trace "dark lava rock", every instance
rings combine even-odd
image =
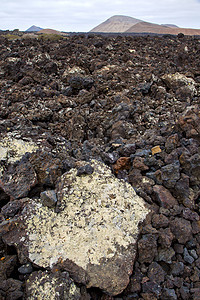
[[[153,190],[155,194],[155,198],[158,203],[161,207],[168,208],[175,207],[173,206],[177,205],[177,201],[176,200],[167,189],[160,185],[155,185],[153,188]]]
[[[194,258],[190,255],[187,249],[188,248],[184,248],[183,256],[185,261],[186,262],[190,264],[192,264],[194,262]]]
[[[15,255],[9,255],[5,257],[2,257],[0,260],[0,281],[7,280],[5,279],[9,278],[17,264],[17,256]]]
[[[48,191],[41,192],[40,197],[42,201],[43,205],[50,207],[54,207],[55,206],[57,202],[57,198],[56,194],[54,190],[46,190]]]
[[[159,238],[158,240],[162,247],[164,247],[169,248],[171,245],[174,238],[174,236],[169,228],[164,228],[166,229],[161,228],[159,231]]]
[[[171,264],[172,262],[172,258],[173,258],[175,254],[175,250],[174,252],[173,248],[167,248],[165,249],[160,249],[158,250],[158,254],[156,258],[158,262],[159,261],[162,261],[168,264]]]
[[[152,262],[149,267],[148,270],[148,276],[150,280],[155,282],[159,284],[164,281],[165,277],[165,272],[161,266],[157,263],[156,262]]]
[[[5,206],[2,207],[1,212],[6,219],[8,218],[12,218],[13,217],[20,212],[21,212],[27,201],[27,199],[25,198],[23,199],[21,199],[8,202]]]
[[[145,293],[152,293],[154,296],[159,297],[161,294],[161,290],[162,290],[161,286],[157,283],[156,283],[153,281],[148,281],[143,284],[142,285],[142,291]]]
[[[164,299],[199,299],[200,289],[199,275],[200,263],[200,222],[199,218],[200,206],[200,158],[199,154],[200,132],[199,98],[200,76],[199,37],[179,36],[114,36],[70,34],[62,39],[52,39],[21,37],[21,33],[15,32],[19,39],[9,40],[7,32],[0,32],[0,208],[0,299],[25,299],[29,297],[78,299],[89,300],[137,299],[151,300]],[[76,296],[72,296],[69,292],[78,289],[63,272],[62,266],[50,273],[49,266],[36,274],[25,265],[31,259],[16,246],[16,236],[25,229],[27,217],[26,203],[35,203],[39,209],[48,211],[44,226],[54,214],[55,227],[48,237],[52,237],[62,211],[62,200],[56,201],[55,194],[49,195],[49,191],[54,191],[62,175],[76,168],[81,180],[92,179],[91,168],[81,169],[92,160],[97,159],[111,166],[115,177],[125,184],[130,183],[138,196],[142,197],[152,211],[140,228],[138,247],[134,263],[113,261],[117,273],[106,270],[102,260],[102,277],[95,276],[97,284],[101,287],[102,282],[109,286],[127,263],[128,275],[121,290],[127,285],[130,276],[130,283],[123,293],[113,297],[93,288],[87,290],[82,284]],[[34,149],[23,157],[19,156],[14,160],[18,151],[17,142],[22,145],[34,144]],[[73,266],[72,277],[77,279],[82,271]],[[117,278],[115,286],[116,290],[121,284]],[[119,228],[124,221],[123,217],[118,223]],[[19,237],[20,247],[25,242]],[[35,217],[30,209],[30,219]],[[43,289],[43,295],[35,295]],[[33,256],[42,254],[35,251]],[[65,262],[67,271],[70,264]],[[87,213],[84,228],[89,216]],[[29,273],[31,280],[26,282]],[[40,288],[35,284],[39,280]],[[89,227],[94,230],[92,222]],[[121,249],[117,248],[116,256]],[[93,214],[98,206],[94,206]],[[104,229],[105,223],[100,225]],[[26,244],[31,245],[31,240]]]
[[[62,174],[62,167],[63,167],[61,162],[59,158],[54,158],[51,154],[43,151],[37,151],[36,153],[31,155],[30,161],[36,172],[37,173],[38,183],[43,184],[47,186],[54,186],[57,180]]]
[[[147,234],[143,236],[142,239],[140,239],[138,243],[138,247],[139,261],[142,263],[152,263],[157,253],[157,238],[155,235],[149,234]]]
[[[22,297],[23,295],[22,283],[21,281],[10,278],[9,279],[1,281],[0,284],[0,296],[5,297],[2,299],[9,299],[16,300]]]
[[[92,174],[94,172],[94,168],[89,164],[86,164],[86,165],[79,167],[77,171],[77,176],[88,175]]]
[[[184,270],[184,266],[183,262],[177,262],[173,264],[172,267],[172,271],[171,271],[173,275],[174,275],[178,276],[182,274]]]
[[[174,289],[172,289],[164,288],[162,294],[162,299],[169,300],[174,300],[178,299]]]
[[[165,187],[168,188],[173,188],[178,180],[179,180],[180,176],[180,166],[179,162],[177,162],[165,166],[161,168],[161,178]]]
[[[37,183],[37,177],[35,172],[32,166],[26,158],[21,160],[21,161],[9,166],[6,172],[5,171],[3,175],[1,178],[0,182],[0,186],[4,191],[7,194],[12,198],[10,199],[16,199],[24,197],[26,197],[31,188],[35,186]]]
[[[152,223],[153,227],[158,228],[156,229],[161,228],[163,227],[164,228],[168,226],[169,222],[168,218],[162,214],[154,214],[152,218]]]
[[[175,237],[178,241],[180,243],[184,244],[192,238],[192,230],[191,223],[188,221],[184,219],[178,218],[173,219],[175,220],[170,221],[170,228]]]
[[[33,268],[31,263],[29,261],[27,264],[23,265],[22,266],[18,268],[18,272],[23,275],[32,273],[33,272]]]

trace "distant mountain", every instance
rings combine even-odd
[[[28,32],[37,32],[43,29],[39,27],[38,27],[34,25],[32,26],[25,31]]]
[[[146,22],[141,22],[134,25],[127,30],[126,33],[147,33],[164,34],[168,34],[177,35],[180,33],[182,33],[186,35],[200,35],[200,29],[178,28],[180,27],[169,27],[152,23]]]
[[[179,27],[173,24],[163,24],[161,25],[143,21],[143,20],[132,18],[133,17],[124,16],[118,15],[120,16],[114,16],[108,19],[91,30],[90,32],[98,33],[146,33],[165,34],[169,34],[176,35],[180,33],[182,33],[186,35],[200,35],[200,29],[179,28]]]
[[[53,29],[43,29],[39,31],[38,30],[37,34],[51,34],[64,35],[68,35],[64,33]]]
[[[104,22],[93,28],[90,32],[103,32],[107,33],[112,32],[120,33],[124,32],[130,28],[132,26],[140,22],[142,22],[142,20],[126,16],[118,15],[114,16],[111,17]]]

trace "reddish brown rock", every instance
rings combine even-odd
[[[113,168],[116,174],[121,170],[126,170],[130,169],[131,165],[130,162],[130,158],[128,157],[120,157],[117,161],[113,166]]]
[[[132,164],[133,166],[133,168],[140,169],[138,170],[145,171],[149,169],[149,168],[146,164],[145,166],[144,159],[144,158],[139,157],[135,157]]]
[[[157,228],[166,227],[167,227],[167,226],[169,222],[167,217],[162,214],[154,214],[152,218],[152,223],[153,227]]]
[[[187,220],[176,217],[175,219],[170,221],[170,228],[175,237],[178,241],[179,243],[184,244],[192,238],[192,228],[191,223]]]
[[[36,153],[31,155],[30,161],[36,172],[38,177],[38,183],[47,185],[48,186],[54,186],[57,180],[62,174],[62,166],[61,161],[57,158],[53,157],[51,154],[44,151],[37,151]]]
[[[148,234],[145,235],[141,238],[138,243],[138,247],[139,261],[142,263],[151,263],[154,259],[154,258],[157,253],[157,239],[156,235]]]
[[[156,185],[153,187],[154,195],[155,193],[155,198],[160,206],[164,208],[172,208],[176,205],[178,204],[177,201],[167,189],[160,185]]]
[[[159,238],[158,240],[162,247],[164,247],[169,248],[171,245],[174,238],[174,236],[170,230],[169,228],[164,228],[166,229],[161,228],[159,231]]]

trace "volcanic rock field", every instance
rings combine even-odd
[[[4,35],[0,36],[0,230],[0,300],[20,299],[119,300],[140,299],[149,300],[200,299],[200,108],[200,38],[196,36],[173,35],[159,36],[105,36],[93,34],[59,37],[48,35],[44,37],[22,37],[11,40]]]

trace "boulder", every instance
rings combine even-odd
[[[98,161],[92,160],[91,165],[95,171],[91,174],[84,174],[78,177],[76,169],[72,169],[61,176],[60,181],[57,186],[57,202],[56,212],[50,208],[42,205],[42,202],[30,200],[18,220],[16,228],[8,236],[4,235],[4,240],[9,244],[16,243],[21,256],[26,258],[37,266],[45,268],[67,270],[75,281],[85,284],[88,287],[97,287],[103,290],[110,295],[116,295],[122,292],[128,284],[136,254],[136,244],[139,231],[138,224],[144,220],[149,211],[145,205],[144,200],[137,195],[131,185],[124,181],[116,178],[111,172],[110,168]]]

